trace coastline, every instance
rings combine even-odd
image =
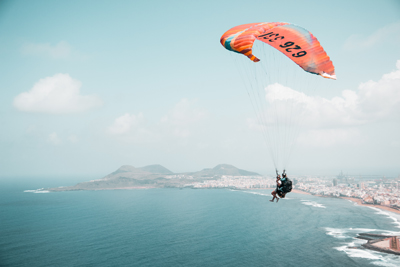
[[[292,191],[292,193],[303,194],[311,195],[311,193],[299,190],[295,189],[292,189],[291,193]]]
[[[396,249],[392,249],[389,242],[392,237],[396,238],[396,236],[391,236],[381,235],[382,238],[376,240],[367,238],[368,242],[361,245],[363,248],[371,250],[389,254],[400,255],[400,250]],[[361,199],[349,197],[336,197],[338,198],[345,199],[355,203],[360,206],[364,206],[372,208],[375,208],[399,215],[400,214],[400,210],[381,205],[367,204],[362,203],[363,200]],[[312,195],[311,193],[303,191],[293,189],[292,192],[297,193],[304,194],[308,194]],[[320,197],[330,197],[332,196],[314,195]],[[365,238],[360,238],[363,239]]]
[[[371,207],[376,208],[387,211],[392,212],[398,214],[400,214],[400,210],[399,210],[385,206],[379,205],[370,204],[366,204],[362,203],[362,199],[355,198],[349,197],[336,197],[338,198],[345,199],[356,203],[361,206]],[[299,190],[293,189],[292,188],[292,192],[295,193],[312,195],[311,193]],[[328,196],[316,195],[314,196],[323,197],[330,197],[332,196]]]
[[[396,209],[385,206],[379,205],[370,204],[366,204],[362,203],[362,200],[360,199],[348,197],[339,197],[343,199],[349,200],[356,203],[361,206],[371,207],[376,208],[387,211],[392,212],[398,214],[400,214],[400,211]]]
[[[398,247],[398,243],[399,237],[394,235],[371,234],[369,234],[371,233],[361,233],[355,238],[367,240],[367,243],[360,245],[363,247],[367,249],[374,250],[380,252],[398,255],[400,255],[400,250]]]

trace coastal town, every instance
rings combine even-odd
[[[328,197],[334,197],[351,198],[362,204],[378,205],[400,211],[400,192],[399,190],[400,176],[396,178],[390,178],[383,176],[369,176],[365,177],[359,176],[348,176],[341,173],[337,176],[332,177],[326,176],[317,177],[309,176],[300,176],[288,177],[292,180],[294,190],[296,190],[314,195]],[[219,179],[211,179],[196,183],[186,185],[196,189],[215,188],[250,189],[261,189],[276,188],[276,183],[275,178],[271,177],[255,176],[232,176],[224,175]]]
[[[296,189],[313,194],[314,195],[336,197],[344,197],[348,198],[359,199],[362,204],[378,205],[394,209],[400,211],[400,196],[399,185],[400,181],[399,177],[390,179],[384,177],[372,179],[364,178],[366,179],[351,177],[347,177],[342,174],[338,176],[338,177],[324,183],[323,180],[315,178],[306,178],[297,184]]]

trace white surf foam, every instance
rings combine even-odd
[[[349,248],[348,244],[343,246],[338,247],[334,248],[339,251],[345,252],[349,257],[354,258],[361,258],[375,260],[380,260],[382,259],[382,255],[376,255],[378,254],[371,251],[363,249],[357,249]]]
[[[314,201],[305,200],[301,200],[302,202],[302,204],[315,207],[320,208],[326,208],[325,206],[321,204]]]
[[[39,190],[24,190],[24,192],[33,193],[50,193],[50,191],[38,189]]]
[[[398,256],[394,255],[383,255],[381,259],[378,261],[374,261],[372,262],[373,264],[378,266],[393,267],[398,267],[400,264]]]
[[[389,231],[377,229],[359,228],[333,228],[325,227],[326,234],[336,238],[344,241],[341,246],[333,248],[337,250],[344,252],[351,258],[362,258],[370,260],[372,264],[379,266],[392,267],[396,267],[400,266],[400,259],[398,256],[375,251],[366,249],[365,249],[360,245],[367,243],[367,240],[360,239],[356,238],[357,234],[361,232],[376,232],[382,234],[386,234],[390,235],[394,233]]]
[[[346,229],[344,229],[330,228],[326,227],[325,230],[326,230],[326,234],[332,236],[336,238],[345,239],[343,238],[347,238],[350,236],[346,236],[345,233],[347,232]]]
[[[399,228],[400,228],[400,214],[393,212],[380,209],[375,207],[367,206],[366,207],[376,211],[376,214],[385,216],[393,220],[393,224],[397,225],[394,227]],[[394,235],[400,235],[400,232],[390,232]],[[357,202],[352,202],[357,206],[361,206],[356,203]],[[353,201],[347,200],[351,202]]]
[[[381,209],[373,207],[368,207],[376,211],[376,214],[383,215],[393,220],[393,224],[397,225],[396,226],[396,228],[400,228],[400,215],[396,213],[388,211],[385,211]]]

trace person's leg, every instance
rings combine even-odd
[[[282,198],[282,192],[281,191],[279,191],[277,193],[278,196],[275,197],[277,198],[277,203],[279,201],[279,197]],[[280,196],[278,197],[278,196]]]
[[[274,198],[278,198],[276,196],[276,192],[274,191],[270,193],[272,194],[270,195],[274,195],[273,196],[272,200],[269,200],[272,202],[276,199]]]

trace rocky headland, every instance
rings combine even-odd
[[[175,173],[160,165],[156,164],[138,168],[136,168],[130,165],[124,165],[115,171],[98,180],[93,180],[86,182],[79,183],[73,186],[68,186],[43,189],[52,192],[86,190],[101,190],[124,189],[147,188],[176,188],[191,187],[193,184],[210,180],[216,180],[220,179],[224,176],[261,176],[257,173],[243,170],[227,164],[220,164],[213,168],[207,168],[197,172]]]

